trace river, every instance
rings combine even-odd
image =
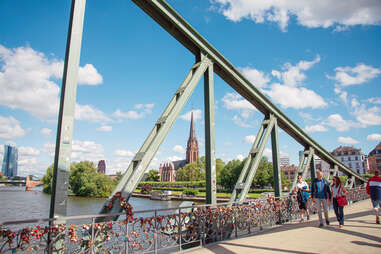
[[[47,218],[49,215],[50,199],[50,195],[43,193],[40,188],[36,188],[34,192],[25,192],[25,187],[0,187],[0,221],[9,221],[42,218]],[[69,197],[68,202],[68,216],[80,215],[97,214],[100,210],[105,200],[104,198],[93,198],[73,197]],[[178,207],[181,202],[177,201],[158,201],[140,198],[131,197],[129,202],[133,207],[134,211],[153,209],[157,209]]]

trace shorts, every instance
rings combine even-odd
[[[302,209],[307,210],[307,201],[306,203],[302,202],[298,202],[299,206],[299,210],[304,210]]]
[[[374,209],[375,208],[379,208],[381,205],[381,200],[372,200],[371,198],[371,201]]]

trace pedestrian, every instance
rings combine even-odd
[[[343,228],[344,226],[344,205],[341,204],[338,200],[344,196],[346,195],[347,191],[344,186],[343,186],[339,177],[338,176],[334,176],[332,182],[332,199],[334,211],[337,219],[339,223],[339,228]]]
[[[301,218],[300,222],[303,222],[304,220],[304,213],[306,213],[307,220],[309,220],[310,216],[308,208],[309,193],[310,191],[308,184],[303,179],[301,174],[299,174],[297,179],[297,183],[295,189],[297,190],[295,190],[297,194],[297,199],[299,207],[300,217]]]
[[[376,223],[380,225],[379,212],[381,204],[381,179],[379,176],[379,171],[375,171],[375,175],[372,178],[368,179],[366,190],[371,199],[371,200],[376,218]]]
[[[317,178],[313,179],[313,181],[311,185],[311,192],[312,200],[317,206],[319,220],[320,222],[319,227],[323,227],[324,223],[322,215],[322,207],[323,209],[326,224],[329,225],[328,210],[328,204],[331,200],[331,192],[329,184],[327,180],[323,178],[323,176],[322,171],[318,170],[317,169],[316,174]]]

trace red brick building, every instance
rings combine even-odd
[[[369,169],[368,173],[373,174],[376,170],[380,172],[381,172],[381,142],[369,153],[368,157]]]

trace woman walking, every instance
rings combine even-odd
[[[342,186],[341,181],[338,176],[334,176],[332,186],[333,206],[335,214],[339,223],[339,228],[343,228],[344,226],[344,206],[339,199],[342,199],[344,195],[345,196],[347,192],[343,185]]]
[[[303,182],[302,176],[303,175],[299,174],[297,180],[296,188],[297,194],[297,198],[299,207],[300,217],[301,218],[300,222],[303,222],[304,220],[304,213],[306,213],[307,219],[308,221],[309,219],[308,201],[309,197],[309,188],[308,184],[304,181]]]

